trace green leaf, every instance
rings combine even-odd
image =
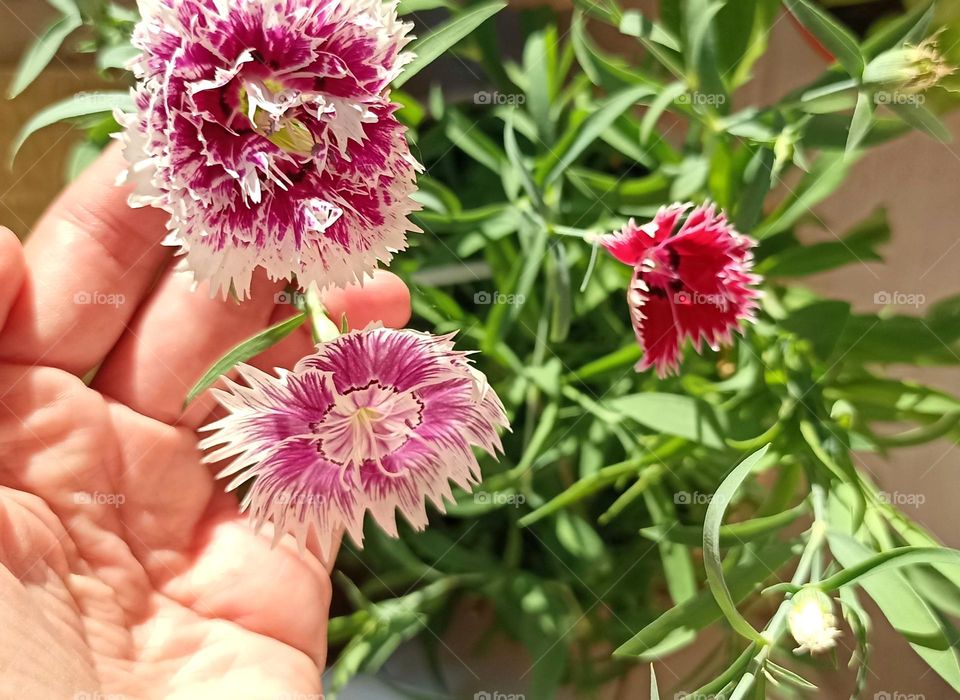
[[[777,664],[768,659],[764,666],[776,679],[790,684],[798,688],[806,690],[817,690],[817,686],[807,680],[793,671]]]
[[[763,206],[773,184],[774,175],[773,170],[775,158],[773,150],[762,146],[755,153],[744,172],[745,185],[737,210],[736,223],[739,230],[750,233],[763,216]]]
[[[734,630],[749,640],[762,644],[766,644],[765,640],[741,614],[725,580],[721,555],[720,531],[726,509],[731,502],[736,492],[755,466],[762,460],[769,448],[768,444],[742,461],[722,482],[710,502],[705,518],[703,536],[704,563],[709,587],[718,605]]]
[[[703,590],[695,597],[666,611],[613,652],[615,656],[637,657],[645,661],[658,659],[684,646],[692,637],[690,633],[695,633],[711,625],[723,616],[711,591]],[[774,543],[754,550],[748,546],[746,556],[730,571],[726,581],[732,598],[739,604],[762,586],[762,582],[770,577],[796,555],[798,549],[792,544]]]
[[[853,162],[853,158],[845,158],[843,154],[824,153],[816,161],[810,172],[806,174],[790,195],[754,232],[754,236],[761,239],[786,230],[791,227],[802,217],[811,213],[813,207],[834,192],[845,179]]]
[[[651,206],[659,204],[668,196],[670,181],[661,171],[644,177],[624,178],[577,167],[569,167],[565,174],[573,186],[593,202],[598,201],[611,210],[617,211],[644,206]]]
[[[449,49],[467,36],[481,24],[505,7],[507,3],[500,0],[474,6],[458,14],[423,37],[413,42],[409,48],[416,56],[404,69],[402,74],[393,82],[395,87],[400,87]]]
[[[11,147],[11,162],[16,156],[23,144],[35,133],[41,129],[65,120],[109,112],[118,109],[127,111],[135,109],[130,93],[123,91],[114,92],[94,92],[80,93],[47,107],[30,119],[16,136]]]
[[[955,323],[942,325],[919,317],[905,315],[879,316],[872,314],[852,315],[835,351],[844,354],[845,360],[855,363],[881,363],[942,364],[952,365],[960,362],[960,350],[956,342],[957,338],[950,328],[956,329]],[[884,292],[878,292],[875,296],[875,303],[883,303]]]
[[[716,19],[715,31],[720,72],[725,77],[729,76],[728,83],[735,88],[750,80],[753,66],[766,52],[772,27],[780,15],[780,0],[735,0],[726,2]]]
[[[688,74],[688,79],[698,92],[713,98],[710,102],[722,109],[726,106],[726,90],[717,63],[714,24],[717,15],[727,0],[688,0],[685,12],[686,26],[686,59]],[[689,75],[689,71],[695,71],[694,75]]]
[[[883,551],[864,559],[821,581],[816,586],[825,592],[831,592],[843,586],[860,583],[863,578],[886,571],[903,567],[924,564],[941,564],[960,565],[960,551],[941,547],[926,547],[906,546]]]
[[[697,594],[694,567],[690,550],[685,543],[679,543],[668,538],[659,538],[657,542],[669,593],[674,604],[681,604]],[[657,484],[653,484],[644,493],[644,500],[655,526],[670,532],[676,525],[677,516],[675,505],[667,491]],[[699,546],[700,542],[695,540],[694,545]]]
[[[953,137],[950,131],[939,118],[922,104],[889,104],[888,106],[894,114],[911,127],[929,136],[940,143],[947,144],[953,142]]]
[[[861,586],[876,603],[894,628],[903,635],[921,658],[956,691],[960,693],[960,666],[956,653],[938,616],[910,585],[906,578],[899,571],[888,571],[875,576],[862,579]],[[842,566],[849,569],[871,558],[875,553],[850,536],[837,532],[829,532],[828,539],[831,552]]]
[[[506,155],[515,173],[519,174],[521,183],[527,195],[532,201],[538,210],[542,210],[544,206],[541,192],[525,163],[523,156],[517,143],[512,116],[507,118],[504,130],[504,144]],[[541,261],[536,261],[538,265]]]
[[[655,43],[672,51],[679,52],[681,48],[679,41],[669,32],[656,23],[649,20],[638,10],[631,9],[624,12],[619,24],[620,32],[628,36]]]
[[[650,53],[655,58],[677,78],[683,78],[683,67],[679,52],[681,48],[677,39],[669,32],[647,19],[637,10],[629,10],[623,13],[619,26],[620,33],[637,38]]]
[[[719,534],[719,540],[722,547],[739,546],[768,536],[783,529],[808,512],[807,506],[803,504],[773,515],[761,517],[721,526]],[[641,535],[656,542],[666,541],[694,546],[702,545],[704,530],[700,527],[665,523],[639,530]]]
[[[702,400],[683,395],[652,392],[646,392],[611,399],[606,402],[607,407],[638,423],[647,427],[657,433],[665,433],[681,437],[715,449],[727,449],[723,439],[727,418],[715,407]]]
[[[651,663],[650,672],[650,700],[660,700],[660,696],[655,672],[653,665]]]
[[[852,463],[847,450],[835,451],[829,450],[815,425],[809,420],[801,419],[799,423],[801,436],[821,464],[826,467],[836,479],[850,487],[851,494],[855,501],[852,512],[853,520],[858,526],[862,522],[866,508],[865,496],[860,485],[860,477]]]
[[[77,0],[47,0],[47,3],[64,15],[80,17],[80,12],[79,6]]]
[[[831,358],[850,318],[850,303],[841,301],[827,300],[815,302],[791,311],[789,315],[781,321],[781,327],[808,341],[817,357],[825,361]]]
[[[784,0],[787,7],[805,28],[809,30],[828,50],[852,77],[861,77],[865,64],[864,59],[856,39],[846,27],[836,21],[825,12],[811,3],[807,0]]]
[[[852,117],[848,138],[845,149],[846,153],[851,153],[856,150],[865,137],[872,125],[875,106],[871,95],[865,91],[861,91],[858,95],[856,105]]]
[[[670,107],[677,98],[686,93],[687,87],[685,83],[679,81],[670,84],[652,101],[641,121],[640,134],[640,144],[647,144],[660,117],[666,109]]]
[[[71,149],[66,168],[66,176],[67,182],[71,182],[75,179],[100,156],[102,150],[100,146],[89,141],[81,141],[74,145]]]
[[[129,44],[118,44],[118,45],[106,47],[97,52],[97,65],[100,70],[117,69],[125,69],[130,61],[140,54],[139,50]]]
[[[542,183],[547,186],[558,179],[571,164],[607,129],[611,126],[618,117],[644,97],[654,94],[652,89],[646,86],[636,86],[626,88],[610,97],[579,126],[567,132],[560,140],[556,148],[551,150],[550,157],[546,163],[547,171]]]
[[[82,20],[77,14],[62,17],[49,26],[24,53],[7,93],[9,99],[15,98],[35,80],[54,57],[67,36],[82,25]]]
[[[184,403],[185,406],[190,403],[200,394],[215,383],[217,379],[237,365],[250,359],[263,352],[279,342],[289,335],[307,320],[307,314],[300,313],[269,328],[237,345],[227,353],[211,367],[206,372],[188,393]]]
[[[662,465],[649,463],[659,461],[660,457],[655,451],[647,455],[605,467],[590,475],[583,477],[557,496],[523,517],[518,521],[520,526],[527,527],[548,516],[599,491],[625,477],[633,476],[650,478],[651,482],[662,474]]]
[[[635,70],[620,57],[602,52],[592,40],[586,29],[583,12],[578,9],[574,12],[571,24],[571,40],[578,63],[591,82],[611,92],[627,85],[643,84],[654,85],[653,81]]]
[[[555,71],[556,63],[557,38],[555,28],[551,27],[542,31],[536,32],[528,37],[524,45],[523,56],[523,69],[527,84],[525,89],[527,100],[526,107],[537,126],[539,139],[548,145],[553,142],[555,124],[550,112],[554,98],[551,78]]]
[[[455,10],[457,6],[447,0],[400,0],[397,9],[398,14],[401,16],[441,8],[445,8]]]
[[[865,40],[862,46],[863,53],[867,60],[874,58],[881,53],[901,45],[906,42],[917,43],[927,34],[927,30],[934,16],[934,0],[929,0],[918,4],[903,15],[883,24]]]
[[[856,263],[879,261],[883,259],[876,249],[879,245],[889,242],[891,233],[886,210],[879,210],[858,225],[841,239],[808,245],[794,244],[764,260],[758,266],[758,271],[767,277],[800,277],[819,273]]]
[[[826,390],[824,395],[832,400],[845,399],[855,404],[860,411],[868,411],[880,419],[892,420],[906,416],[911,417],[937,417],[960,410],[960,400],[946,393],[918,384],[890,379],[872,378],[861,378],[840,382]]]

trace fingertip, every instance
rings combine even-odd
[[[22,288],[26,274],[26,266],[22,243],[19,239],[10,229],[0,226],[0,329],[4,326],[6,319]]]
[[[378,270],[362,285],[352,285],[346,288],[326,290],[323,296],[324,304],[330,318],[337,324],[345,313],[350,329],[362,329],[373,322],[382,322],[384,326],[392,328],[402,328],[408,323],[412,315],[410,291],[406,285],[397,275],[385,270]]]

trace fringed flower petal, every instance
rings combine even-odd
[[[452,496],[450,482],[468,490],[481,479],[474,446],[494,454],[502,449],[497,429],[509,426],[501,401],[464,354],[453,349],[452,337],[376,328],[350,333],[318,347],[318,352],[301,360],[292,372],[282,372],[276,377],[245,366],[239,372],[246,386],[232,382],[216,395],[229,414],[206,428],[214,433],[201,442],[209,461],[231,460],[219,476],[233,477],[226,488],[233,489],[253,479],[242,504],[258,527],[272,521],[277,538],[290,531],[302,546],[313,527],[325,552],[329,552],[339,531],[346,530],[355,542],[362,543],[363,516],[367,511],[388,534],[396,535],[396,510],[417,530],[427,526],[426,500],[442,511]]]
[[[411,56],[403,51],[411,25],[398,20],[395,3],[367,0],[344,3],[333,0],[141,0],[142,20],[134,31],[133,44],[141,53],[132,65],[137,81],[135,114],[117,115],[126,129],[122,138],[136,188],[130,204],[159,207],[170,213],[166,244],[178,247],[198,280],[210,280],[212,293],[248,295],[252,271],[261,266],[272,279],[296,280],[301,285],[342,286],[359,280],[406,247],[406,232],[418,230],[406,219],[417,207],[411,199],[419,164],[412,158],[387,88]]]
[[[655,366],[659,376],[678,371],[681,348],[685,340],[691,339],[699,352],[704,342],[714,349],[731,342],[732,334],[745,321],[752,320],[757,306],[759,277],[751,273],[753,240],[738,233],[712,203],[690,210],[690,205],[676,204],[662,208],[652,222],[639,227],[631,220],[622,231],[602,237],[601,244],[619,260],[635,268],[628,295],[628,302],[635,334],[645,353],[637,365],[638,372]],[[680,225],[680,219],[688,210],[689,214]]]

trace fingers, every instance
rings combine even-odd
[[[339,328],[341,319],[345,316],[349,329],[361,329],[374,322],[382,322],[386,327],[401,328],[409,321],[411,314],[410,293],[402,279],[387,271],[379,270],[363,286],[353,285],[345,289],[326,290],[323,295],[322,301],[327,315]],[[270,372],[276,367],[291,368],[302,358],[316,350],[309,327],[305,324],[287,338],[252,360],[250,364]],[[277,308],[270,323],[277,323],[295,313],[291,306]]]
[[[327,290],[322,299],[327,315],[339,326],[341,320],[345,315],[349,329],[362,329],[372,322],[381,322],[386,326],[400,328],[409,321],[411,313],[410,293],[404,282],[391,272],[379,270],[361,288],[358,284],[345,289]],[[267,372],[277,367],[292,368],[301,358],[315,351],[309,327],[305,324],[287,338],[252,360],[250,364]],[[276,323],[294,313],[290,307],[278,307],[272,322]]]
[[[401,328],[407,324],[411,315],[411,305],[409,289],[399,277],[386,271],[379,271],[362,286],[352,285],[343,289],[330,289],[323,294],[323,302],[329,317],[339,326],[342,313],[346,314],[349,327],[353,329],[361,329],[373,322],[382,322],[385,327]]]
[[[146,416],[172,424],[179,422],[185,399],[189,391],[209,367],[233,347],[267,327],[275,306],[274,299],[282,284],[266,280],[265,275],[254,275],[251,299],[241,303],[233,299],[211,298],[208,284],[202,284],[194,291],[192,273],[172,269],[161,281],[132,321],[126,334],[121,338],[102,365],[91,386]]]
[[[404,282],[391,272],[380,270],[361,287],[351,287],[346,290],[329,291],[324,294],[323,301],[328,316],[339,324],[339,319],[345,315],[350,329],[363,328],[372,321],[383,321],[384,325],[400,328],[408,322],[411,314],[410,293]],[[309,327],[305,324],[282,341],[256,357],[249,364],[271,373],[276,368],[291,368],[303,357],[315,351]],[[196,412],[192,410],[182,423],[196,428],[212,422],[221,415],[212,396],[197,401],[198,406]],[[291,306],[278,306],[270,323],[277,323],[296,312]]]
[[[116,177],[125,167],[119,148],[111,148],[59,197],[26,242],[25,255],[30,274],[11,309],[0,342],[0,360],[30,364],[41,363],[81,375],[100,362],[118,338],[170,253],[160,245],[165,233],[166,213],[153,209],[131,209],[126,202],[129,189],[115,186]]]
[[[26,274],[25,260],[21,243],[12,231],[0,226],[0,330],[4,326],[10,310],[21,291]]]
[[[104,362],[93,382],[93,387],[142,414],[168,423],[196,427],[204,422],[212,407],[210,398],[199,399],[184,415],[183,404],[189,390],[216,361],[241,342],[296,312],[294,306],[274,304],[281,284],[267,281],[263,275],[255,276],[251,298],[243,303],[209,297],[206,284],[191,290],[192,277],[184,272],[172,272],[164,278],[141,308],[129,329]],[[349,323],[367,323],[376,316],[394,323],[407,321],[410,314],[409,293],[401,280],[391,273],[379,272],[358,292],[350,291],[332,296],[333,303],[325,302],[333,319],[346,314]],[[299,359],[314,350],[309,331],[305,325],[259,358],[270,367],[292,367]]]

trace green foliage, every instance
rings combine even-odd
[[[415,222],[424,230],[392,267],[411,283],[416,327],[436,332],[455,330],[504,400],[513,424],[501,461],[486,460],[479,494],[455,493],[456,503],[423,534],[404,527],[397,542],[370,528],[362,552],[345,545],[337,565],[354,611],[331,621],[330,693],[360,672],[374,672],[405,639],[440,635],[451,611],[465,599],[485,601],[494,618],[492,634],[516,638],[531,654],[530,699],[553,698],[562,683],[589,692],[639,663],[654,662],[697,642],[707,627],[734,628],[702,671],[713,675],[697,692],[747,698],[813,687],[795,670],[785,627],[791,591],[818,584],[836,596],[857,640],[857,660],[865,667],[871,622],[859,599],[866,594],[944,681],[960,689],[953,628],[944,615],[960,613],[960,573],[955,554],[882,499],[854,456],[940,439],[960,440],[960,400],[946,393],[886,376],[884,366],[960,363],[960,298],[945,299],[915,316],[853,312],[845,301],[823,299],[796,285],[808,275],[879,260],[892,232],[882,210],[847,232],[802,245],[798,227],[825,227],[810,210],[835,192],[862,151],[916,128],[938,139],[947,135],[935,114],[921,105],[884,104],[863,74],[878,55],[936,32],[929,3],[885,24],[863,42],[810,0],[782,3],[838,60],[817,79],[771,104],[733,110],[733,97],[748,81],[782,5],[776,0],[662,0],[658,21],[608,0],[578,3],[567,35],[549,13],[526,13],[522,51],[504,52],[490,18],[504,3],[462,5],[442,0],[402,1],[402,12],[435,11],[443,17],[433,31],[420,31],[419,57],[396,86],[451,49],[486,81],[472,101],[435,85],[429,96],[394,91],[415,152],[425,167]],[[663,380],[632,370],[640,356],[623,298],[630,271],[598,251],[594,238],[677,198],[720,203],[741,229],[758,240],[757,269],[767,277],[762,312],[732,348],[686,354],[682,376]],[[83,24],[105,70],[123,65],[131,18],[97,2],[81,4]],[[53,121],[100,115],[89,133],[97,145],[120,94],[55,106],[26,126],[20,140]],[[13,88],[16,93],[40,70],[72,20],[31,51]],[[600,26],[636,44],[641,60],[632,63],[597,40]],[[204,378],[210,382],[237,361],[291,329],[274,327]],[[59,0],[56,6],[73,18],[73,3]],[[760,591],[785,575],[791,585]],[[907,426],[896,436],[884,428],[890,422]]]

